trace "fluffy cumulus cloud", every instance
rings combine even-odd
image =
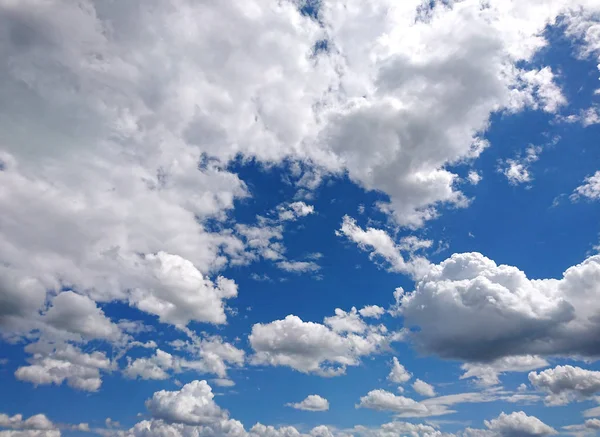
[[[349,313],[338,309],[335,316],[325,318],[325,324],[306,322],[294,315],[289,315],[284,319],[265,324],[255,324],[249,337],[250,344],[254,351],[251,362],[257,365],[287,366],[304,373],[314,373],[324,376],[336,376],[345,373],[346,366],[358,366],[361,357],[381,352],[389,347],[389,343],[397,339],[397,333],[390,333],[383,325],[373,326],[364,324],[355,308]]]
[[[594,395],[600,392],[600,372],[588,370],[567,365],[545,370],[541,372],[531,372],[528,376],[529,380],[533,386],[549,394],[545,399],[546,405],[563,405],[573,401],[578,401],[591,398]]]
[[[303,401],[296,403],[289,403],[285,405],[296,409],[308,411],[327,411],[329,408],[329,404],[328,400],[318,395],[308,395]]]
[[[363,307],[359,312],[360,315],[365,318],[369,318],[369,317],[377,319],[381,317],[385,312],[385,308],[375,305],[370,305]]]
[[[15,372],[15,377],[20,380],[26,381],[36,385],[61,384],[65,381],[70,387],[85,391],[97,391],[102,384],[101,372],[111,371],[114,365],[104,352],[96,351],[88,354],[73,346],[68,344],[54,346],[49,344],[33,343],[26,347],[26,351],[33,354],[28,365],[19,367]]]
[[[70,291],[61,293],[53,299],[52,305],[45,315],[44,319],[50,325],[59,329],[78,334],[90,339],[100,338],[101,339],[112,339],[117,338],[120,334],[120,328],[109,320],[101,309],[97,307],[96,303],[88,297],[76,294]]]
[[[587,419],[584,423],[575,425],[569,425],[562,427],[566,432],[577,436],[594,435],[600,430],[600,419]]]
[[[595,303],[600,292],[600,256],[589,257],[580,264],[568,268],[561,279],[532,280],[516,267],[500,265],[478,253],[463,253],[454,255],[437,265],[432,266],[429,272],[418,282],[413,292],[399,295],[400,309],[407,327],[418,326],[419,330],[410,336],[421,350],[449,358],[456,358],[471,361],[489,361],[507,356],[577,354],[584,356],[597,356],[599,352],[596,339],[600,329],[597,316],[598,308]]]
[[[226,377],[229,366],[242,366],[245,361],[245,352],[217,336],[204,338],[194,338],[190,341],[175,340],[171,342],[171,346],[188,354],[190,358],[174,355],[160,349],[156,350],[154,355],[149,357],[143,357],[132,360],[128,357],[128,366],[122,371],[127,378],[161,380],[167,379],[174,373],[180,373],[186,371],[191,371],[199,373],[211,373],[219,376],[217,385],[224,386],[236,385]]]
[[[168,423],[180,423],[188,425],[198,425],[209,424],[227,417],[226,413],[213,401],[214,395],[211,388],[206,381],[193,381],[183,386],[179,391],[168,391],[162,390],[157,392],[146,402],[146,406],[154,418],[162,420]]]
[[[529,416],[523,412],[519,411],[510,414],[502,413],[495,419],[483,421],[488,430],[483,430],[467,429],[465,433],[465,437],[524,437],[545,436],[557,434],[557,431],[534,416]]]
[[[392,382],[400,384],[404,383],[408,381],[412,378],[412,374],[406,370],[406,368],[398,361],[397,357],[393,357],[392,362],[392,367],[388,376],[388,380]]]
[[[420,394],[420,395],[428,397],[432,397],[436,395],[435,389],[434,386],[420,379],[416,379],[412,386],[416,393]]]
[[[44,414],[36,414],[26,419],[20,414],[9,416],[5,414],[0,414],[0,437],[61,437],[61,432],[54,423],[47,418]],[[8,430],[1,430],[3,428]]]

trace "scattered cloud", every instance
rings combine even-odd
[[[327,411],[329,408],[329,404],[328,400],[318,395],[309,395],[302,401],[298,403],[289,403],[285,405],[300,410],[311,411]]]
[[[582,198],[589,200],[596,200],[600,199],[600,171],[598,171],[592,175],[585,178],[582,185],[578,186],[570,197],[572,201],[576,201]]]

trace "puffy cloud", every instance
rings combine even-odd
[[[478,253],[456,254],[430,269],[417,284],[413,293],[398,292],[399,308],[406,327],[419,326],[419,331],[409,334],[421,350],[448,358],[486,362],[506,356],[576,354],[583,356],[598,356],[597,339],[600,329],[596,305],[600,281],[600,256],[592,256],[580,264],[568,268],[561,279],[530,280],[523,272],[512,266],[500,265]]]
[[[167,371],[174,367],[174,359],[172,355],[157,348],[155,355],[149,358],[138,358],[131,362],[129,362],[127,367],[123,371],[124,375],[131,379],[139,378],[144,379],[161,380],[168,379],[170,375]]]
[[[133,437],[152,437],[156,436],[187,437],[191,436],[198,437],[213,437],[217,436],[238,437],[245,437],[246,433],[242,424],[238,421],[230,419],[216,420],[201,426],[192,426],[181,423],[168,423],[162,420],[145,420],[137,423],[130,429],[126,431],[117,433],[118,436]]]
[[[595,435],[600,429],[600,419],[588,419],[582,424],[564,426],[561,428],[570,433],[578,436],[589,435]]]
[[[86,296],[79,295],[70,291],[58,294],[52,301],[52,305],[45,315],[44,320],[53,327],[73,333],[79,334],[88,339],[115,339],[119,337],[121,333],[119,327],[113,323],[104,314],[103,310],[98,308],[95,302]]]
[[[328,400],[318,395],[308,395],[303,401],[296,403],[290,403],[286,404],[286,405],[296,409],[308,411],[327,411],[329,408],[329,404]]]
[[[301,201],[297,201],[286,205],[280,205],[278,208],[278,219],[281,221],[294,221],[301,217],[303,217],[314,213],[314,206],[307,204]]]
[[[146,312],[157,315],[161,321],[184,327],[191,321],[197,321],[218,324],[226,323],[225,307],[224,300],[232,298],[237,296],[237,286],[234,281],[218,276],[216,283],[206,279],[198,269],[189,261],[179,256],[160,252],[155,255],[145,255],[145,261],[148,265],[150,274],[156,279],[158,287],[149,288],[138,288],[132,291],[130,299],[133,305]]]
[[[5,266],[0,266],[0,326],[7,326],[14,323],[21,319],[33,316],[41,309],[45,302],[46,292],[44,285],[39,281],[32,277],[19,277],[13,272]]]
[[[563,366],[557,366],[552,369],[547,369],[539,373],[535,372],[529,373],[528,377],[533,386],[548,393],[548,395],[545,399],[546,405],[565,405],[572,401],[588,399],[600,391],[600,372],[588,370],[568,365]]]
[[[413,389],[419,394],[423,396],[432,397],[436,395],[435,389],[432,385],[425,382],[419,379],[416,379],[414,383],[412,385]]]
[[[400,364],[397,358],[393,356],[392,363],[392,368],[387,378],[391,381],[395,383],[401,384],[407,382],[412,378],[412,374],[406,370],[404,366]]]
[[[221,387],[231,387],[235,386],[235,382],[232,380],[225,378],[215,378],[217,379],[212,379],[211,382],[215,385]]]
[[[57,427],[43,414],[37,414],[32,416],[25,420],[23,420],[23,416],[19,414],[13,416],[9,416],[5,414],[0,414],[0,427],[15,429],[36,430],[52,430]]]
[[[372,318],[379,319],[384,313],[385,315],[385,309],[376,305],[370,305],[363,307],[359,312],[360,315],[365,318]]]
[[[113,365],[104,352],[96,351],[88,354],[71,345],[59,345],[55,347],[37,343],[28,345],[26,350],[34,353],[29,365],[20,367],[15,372],[15,377],[20,380],[28,381],[36,385],[61,384],[66,381],[69,386],[84,391],[97,391],[101,385],[101,378],[100,371],[110,371]]]
[[[13,416],[9,416],[5,414],[0,414],[0,428],[8,428],[8,430],[0,430],[0,437],[61,437],[61,432],[54,423],[53,423],[43,414],[37,414],[32,416],[25,420],[21,414],[17,414]]]
[[[195,380],[185,385],[178,391],[168,391],[162,390],[154,393],[151,399],[146,402],[146,406],[154,418],[163,420],[169,423],[179,423],[189,425],[200,425],[209,424],[227,418],[227,413],[220,408],[213,400],[214,395],[210,386],[204,381]]]
[[[500,384],[499,375],[508,372],[524,372],[528,371],[549,365],[547,361],[539,356],[527,355],[521,356],[511,356],[500,358],[488,363],[464,363],[461,367],[465,372],[459,379],[476,378],[478,384],[482,386],[491,386]]]
[[[61,430],[0,430],[0,437],[61,437]]]
[[[324,323],[337,333],[354,333],[361,334],[367,330],[367,325],[361,318],[355,307],[353,307],[350,312],[346,312],[338,308],[335,311],[335,316],[327,317],[324,319]]]
[[[357,426],[351,429],[352,435],[358,435],[368,437],[384,437],[398,435],[413,437],[441,437],[446,435],[431,425],[421,424],[416,424],[398,421],[386,423],[377,428],[368,428],[364,426]]]
[[[245,352],[224,341],[218,336],[203,338],[194,338],[191,342],[175,341],[170,344],[177,349],[184,349],[192,355],[193,359],[189,360],[157,349],[154,356],[138,358],[129,362],[123,372],[126,377],[133,378],[163,380],[170,377],[170,371],[178,373],[188,370],[204,373],[212,373],[218,376],[224,387],[228,383],[224,381],[229,381],[229,386],[233,385],[232,381],[225,379],[229,363],[240,367],[245,361]]]
[[[477,185],[483,178],[478,172],[474,171],[470,171],[467,176],[467,180],[473,185]]]
[[[359,227],[354,219],[344,216],[341,228],[336,234],[346,237],[358,245],[362,250],[369,251],[371,260],[378,256],[384,259],[390,266],[390,270],[398,272],[407,273],[418,277],[429,268],[429,263],[425,258],[418,256],[413,256],[412,252],[416,249],[427,247],[432,243],[428,242],[409,240],[396,244],[390,236],[385,231],[369,227],[365,230]],[[405,252],[409,255],[407,260],[401,252]]]
[[[520,411],[509,414],[502,413],[495,419],[484,422],[485,426],[495,435],[505,437],[543,436],[557,434],[556,430],[544,423],[536,417],[526,415],[524,412]]]
[[[366,408],[384,411],[391,411],[403,417],[424,417],[430,415],[430,412],[426,406],[412,399],[402,396],[398,396],[384,390],[372,390],[366,395],[360,398],[360,402],[356,407]]]
[[[575,201],[581,198],[585,198],[591,200],[596,200],[600,199],[600,171],[598,171],[592,175],[585,178],[582,185],[581,185],[576,188],[570,198]]]
[[[304,322],[298,316],[288,315],[284,320],[277,320],[267,324],[255,324],[249,337],[250,343],[255,352],[250,362],[257,365],[287,366],[304,373],[314,373],[324,376],[336,376],[344,373],[347,366],[354,366],[359,364],[360,357],[380,352],[388,347],[389,343],[395,340],[395,333],[390,333],[382,326],[369,326],[365,332],[358,334],[346,331],[350,328],[355,328],[354,324],[342,323],[338,319],[340,312],[334,319],[334,325],[345,332],[338,332],[326,325],[312,322]]]

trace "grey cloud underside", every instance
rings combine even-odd
[[[598,316],[600,309],[595,303],[600,295],[600,257],[592,256],[580,264],[568,268],[561,279],[529,280],[523,272],[512,266],[499,265],[478,253],[457,254],[437,265],[417,283],[415,290],[400,297],[401,311],[406,327],[418,326],[419,330],[412,335],[415,344],[424,351],[444,357],[472,361],[491,361],[502,357],[535,354],[548,356],[559,355],[573,355],[593,358],[600,355],[600,320]]]

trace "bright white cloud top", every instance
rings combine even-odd
[[[597,143],[600,121],[600,3],[596,0],[402,0],[138,0],[118,1],[0,0],[0,267],[0,437],[71,436],[275,437],[502,436],[594,435],[600,428],[600,257],[598,249],[600,202],[600,153]]]

